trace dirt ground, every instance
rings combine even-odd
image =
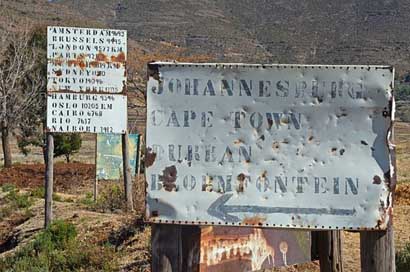
[[[144,225],[141,220],[134,220],[131,218],[142,218],[142,208],[137,216],[120,213],[101,213],[88,211],[82,206],[75,203],[55,202],[55,214],[57,218],[67,219],[79,226],[82,236],[90,242],[100,243],[106,240],[115,233],[133,225],[142,230],[131,235],[121,242],[127,244],[127,251],[121,254],[125,257],[121,260],[124,266],[127,266],[128,271],[132,271],[133,264],[144,265],[144,269],[148,269],[150,254],[149,250],[150,232],[149,228]],[[67,199],[75,199],[81,197],[87,192],[92,192],[92,186],[94,178],[94,165],[90,164],[74,163],[67,164],[58,162],[55,166],[55,190]],[[10,243],[9,238],[13,237],[23,243],[31,238],[31,234],[41,229],[43,222],[43,201],[39,199],[32,210],[35,216],[27,220],[19,215],[15,215],[4,222],[0,223],[1,234],[0,245]],[[410,230],[407,225],[410,220],[410,183],[402,183],[397,186],[396,197],[396,206],[394,210],[394,225],[396,248],[401,249],[406,242],[410,242]],[[6,171],[0,171],[0,185],[7,183],[15,183],[18,187],[27,189],[42,186],[43,182],[44,166],[40,164],[32,164],[30,165],[17,165]],[[345,271],[353,272],[358,270],[360,266],[359,233],[351,232],[343,232],[343,259]],[[317,262],[279,269],[277,271],[319,271],[319,266]]]
[[[83,201],[87,194],[92,193],[95,173],[95,166],[91,164],[77,163],[56,163],[54,167],[54,191],[58,197],[53,202],[53,214],[54,218],[66,220],[76,225],[79,236],[84,243],[90,243],[101,245],[108,243],[114,245],[117,252],[118,262],[122,271],[149,271],[150,249],[150,227],[142,221],[143,197],[136,194],[140,192],[137,187],[134,193],[136,212],[132,214],[126,213],[120,210],[108,211],[93,211]],[[12,254],[22,246],[32,240],[34,235],[44,227],[44,202],[42,198],[33,198],[35,202],[30,207],[29,211],[22,209],[17,209],[8,216],[0,219],[0,258]],[[26,194],[35,189],[43,187],[44,177],[44,164],[18,164],[7,170],[0,170],[0,187],[5,184],[13,184],[17,186],[20,194]],[[99,185],[100,193],[111,186],[120,184],[118,180]],[[0,216],[6,194],[0,190]]]
[[[92,152],[88,150],[83,154],[77,154],[77,162],[68,164],[59,162],[55,164],[55,190],[60,197],[59,201],[54,201],[54,214],[56,218],[65,219],[75,224],[85,242],[90,243],[103,244],[108,241],[114,245],[120,254],[118,254],[121,271],[149,271],[150,261],[150,228],[142,221],[144,187],[142,179],[135,183],[136,214],[128,214],[120,211],[108,212],[102,212],[90,211],[81,201],[87,193],[92,193],[95,171],[95,166],[89,162],[93,161]],[[407,225],[410,221],[410,124],[399,123],[396,127],[397,161],[398,169],[398,183],[395,196],[394,219],[394,232],[396,249],[401,249],[405,244],[410,242],[410,229]],[[30,213],[22,212],[15,212],[0,221],[0,257],[10,254],[30,240],[43,227],[43,200],[39,197],[30,208]],[[0,186],[7,183],[15,184],[22,192],[43,186],[44,176],[44,165],[40,162],[27,164],[19,162],[10,169],[0,171]],[[343,232],[343,259],[344,271],[353,272],[360,271],[360,257],[359,232]],[[278,269],[274,271],[305,271],[309,272],[319,271],[319,265],[317,261]],[[99,183],[101,190],[112,185],[105,183]],[[5,194],[0,192],[0,208]],[[87,145],[92,148],[92,138]]]
[[[91,164],[77,163],[56,163],[54,166],[54,191],[69,194],[80,194],[80,195],[92,190],[92,186],[95,174],[95,165]],[[21,188],[33,188],[43,186],[44,180],[45,167],[44,164],[18,164],[7,170],[0,171],[0,185],[7,183],[11,183]]]

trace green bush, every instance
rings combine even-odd
[[[56,193],[53,193],[52,197],[53,201],[59,202],[63,202],[64,201],[62,197]]]
[[[40,198],[44,198],[45,196],[45,191],[44,187],[37,187],[31,191],[30,194],[31,197]],[[58,202],[62,202],[63,200],[61,196],[55,193],[53,193],[52,198],[53,200]]]
[[[66,158],[66,162],[69,163],[70,161],[70,156],[78,152],[81,147],[82,142],[81,135],[77,133],[72,133],[68,134],[55,134],[54,137],[54,142],[55,146],[54,151],[54,157],[65,156]]]
[[[125,208],[124,198],[125,196],[121,186],[114,184],[102,190],[98,196],[97,201],[94,201],[94,197],[92,193],[88,192],[85,197],[80,200],[81,204],[88,206],[88,208],[94,211],[105,212],[112,212],[117,210],[121,210]]]
[[[394,87],[395,97],[398,101],[408,100],[406,101],[410,100],[410,85],[406,84],[396,84],[395,89]]]
[[[6,183],[2,185],[1,188],[2,192],[8,192],[13,191],[17,188],[16,187],[14,184],[8,183]]]
[[[30,198],[30,194],[25,194],[27,193],[22,194],[17,191],[19,190],[12,190],[7,194],[6,199],[10,206],[17,208],[28,208],[33,204],[33,200]]]
[[[12,213],[13,208],[9,206],[5,206],[0,208],[0,220],[1,220],[11,215]]]
[[[401,250],[396,253],[396,271],[399,272],[406,272],[410,271],[410,243],[407,243],[405,247]]]
[[[111,248],[100,247],[93,245],[82,245],[76,240],[77,232],[74,225],[61,220],[53,222],[51,226],[37,236],[34,241],[20,249],[15,255],[0,259],[0,271],[112,271],[116,270],[116,263],[114,260],[114,252]]]
[[[20,193],[13,185],[9,184],[2,185],[2,191],[8,192],[4,198],[2,202],[2,207],[0,207],[0,219],[4,219],[20,209],[24,209],[23,214],[22,212],[23,218],[27,219],[32,216],[32,214],[29,208],[33,205],[33,200],[30,194],[26,193]]]
[[[92,207],[93,207],[95,203],[94,202],[94,198],[92,193],[91,192],[87,192],[85,197],[80,200],[80,204],[81,203],[87,206]]]
[[[93,208],[96,210],[99,210],[103,212],[107,211],[111,211],[111,212],[124,209],[125,205],[124,200],[125,196],[123,191],[121,187],[119,185],[115,184],[106,189],[106,190],[102,191],[97,200]]]
[[[39,198],[44,198],[45,194],[45,190],[44,187],[40,186],[41,187],[37,187],[32,190],[30,194],[32,197]]]
[[[77,235],[77,232],[75,226],[62,220],[56,220],[44,232],[40,233],[36,240],[34,242],[34,246],[35,250],[40,251],[48,250],[49,249],[53,250],[58,249],[63,249],[67,246],[70,241],[74,240]]]

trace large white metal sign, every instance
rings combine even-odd
[[[47,76],[48,74],[47,89],[48,95],[47,120],[48,130],[52,132],[66,132],[123,133],[126,128],[127,113],[126,102],[126,58],[127,36],[125,30],[97,29],[53,26],[48,28],[48,48],[47,52],[48,60]],[[85,101],[78,97],[93,97],[92,100]],[[80,116],[77,114],[85,114]],[[89,94],[88,96],[82,94]]]
[[[391,156],[393,149],[390,140],[394,108],[392,89],[394,73],[392,67],[382,66],[329,66],[157,63],[149,64],[150,75],[147,90],[147,148],[146,157],[147,199],[147,216],[151,222],[161,223],[230,225],[299,228],[332,229],[385,229],[391,213],[391,190],[394,186],[394,172]]]

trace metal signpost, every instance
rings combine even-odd
[[[392,194],[395,186],[394,147],[391,142],[394,113],[394,102],[392,94],[394,71],[392,67],[384,66],[259,65],[171,63],[157,62],[148,65],[146,155],[145,160],[147,185],[146,218],[153,223],[153,242],[165,241],[167,236],[185,237],[182,233],[190,233],[191,237],[199,237],[195,228],[188,225],[247,226],[320,230],[385,230],[389,225],[392,209]],[[170,249],[184,253],[194,254],[199,245],[191,238]],[[153,243],[153,267],[164,268],[156,261],[167,255]],[[182,271],[195,261],[189,263],[174,261],[172,271]],[[161,224],[187,225],[179,227]]]
[[[48,44],[47,51],[48,64],[47,69],[47,140],[48,157],[46,175],[46,199],[45,226],[49,225],[52,218],[52,205],[51,201],[53,176],[53,133],[74,133],[78,132],[95,133],[114,133],[127,134],[127,111],[126,78],[127,33],[123,30],[102,29],[50,26],[47,30],[47,40]],[[128,189],[131,181],[128,175],[123,176]],[[123,151],[123,156],[128,160],[128,153]]]

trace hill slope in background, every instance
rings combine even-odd
[[[212,55],[214,60],[230,62],[296,63],[350,64],[392,64],[402,73],[410,68],[410,25],[410,2],[406,0],[351,0],[339,1],[317,0],[313,1],[285,0],[270,1],[266,0],[97,0],[84,1],[76,0],[59,0],[49,1],[43,0],[21,1],[2,0],[0,4],[0,9],[16,22],[22,19],[50,24],[88,26],[103,26],[128,30],[130,39],[134,40],[148,52],[155,51],[159,41],[181,48],[187,48],[185,55]],[[0,24],[4,24],[6,16],[1,16]]]
[[[219,61],[229,61],[297,63],[356,64],[393,64],[401,71],[410,67],[409,49],[410,45],[410,25],[410,2],[406,0],[351,0],[339,1],[317,0],[313,1],[285,0],[270,1],[266,0],[175,0],[171,1],[161,0],[106,0],[94,1],[62,0],[49,4],[67,7],[93,20],[104,22],[107,26],[127,29],[131,38],[143,43],[153,40],[170,42],[181,47],[188,47],[191,54],[214,54]]]
[[[0,29],[7,21],[39,23],[43,25],[58,25],[119,28],[128,30],[129,40],[129,66],[135,66],[139,89],[144,89],[145,63],[154,60],[171,60],[231,62],[270,63],[337,64],[387,64],[395,66],[398,75],[408,74],[410,70],[410,8],[410,0],[351,0],[339,1],[317,0],[313,1],[287,0],[108,0],[56,0],[52,1],[40,0],[22,1],[0,0]],[[130,117],[130,124],[141,128],[146,115],[142,112]],[[130,92],[130,103],[136,106],[139,102],[133,97],[136,93]],[[145,107],[134,106],[141,109]]]

